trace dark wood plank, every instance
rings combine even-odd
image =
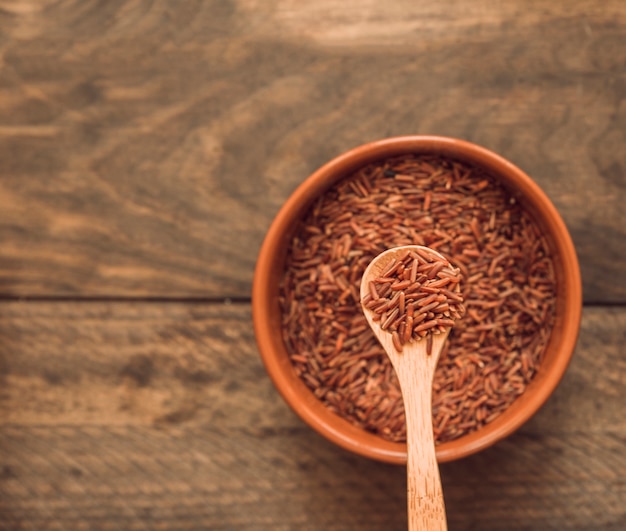
[[[288,409],[267,378],[255,348],[248,305],[89,303],[4,302],[0,304],[0,529],[292,529],[371,530],[406,529],[404,469],[355,457],[319,437]],[[442,474],[451,530],[488,529],[524,529],[618,530],[626,526],[626,430],[622,402],[626,386],[623,349],[626,327],[625,308],[586,308],[577,352],[567,375],[548,404],[516,434],[491,449],[461,461],[443,465]]]
[[[270,221],[287,196],[312,170],[342,151],[370,140],[399,134],[430,133],[462,137],[494,149],[525,169],[551,196],[571,230],[582,261],[586,301],[626,302],[626,262],[624,196],[625,76],[626,7],[622,0],[553,2],[474,3],[471,9],[459,0],[428,6],[406,2],[367,3],[326,0],[304,8],[299,2],[206,1],[201,3],[116,0],[104,3],[64,1],[44,3],[1,2],[0,145],[0,294],[7,296],[164,297],[248,297],[257,252]]]

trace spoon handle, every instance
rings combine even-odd
[[[406,414],[407,436],[407,492],[409,531],[445,531],[447,527],[444,501],[434,442],[432,419],[432,382],[436,360],[432,359],[432,363],[425,363],[417,359],[417,356],[402,356],[400,361],[397,356],[395,362],[404,366],[396,371],[400,380]]]

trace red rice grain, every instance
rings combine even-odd
[[[554,323],[555,305],[555,278],[548,245],[529,213],[494,179],[479,169],[454,160],[424,155],[408,155],[370,164],[335,184],[316,200],[300,223],[290,243],[280,289],[284,342],[296,373],[329,409],[356,425],[392,441],[406,441],[403,403],[396,376],[388,359],[365,320],[359,301],[359,286],[364,269],[374,257],[389,248],[404,245],[425,245],[445,255],[462,273],[461,293],[457,293],[444,273],[433,291],[410,303],[411,285],[425,276],[419,265],[392,264],[404,287],[386,281],[370,287],[371,302],[385,317],[388,327],[394,328],[399,313],[406,314],[413,332],[448,325],[445,313],[463,301],[466,311],[452,329],[435,373],[433,396],[433,424],[437,443],[452,440],[474,431],[497,418],[521,394],[537,372]],[[399,346],[411,337],[406,324],[391,331]]]

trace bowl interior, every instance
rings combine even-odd
[[[278,299],[279,287],[289,243],[296,229],[296,222],[303,217],[314,200],[337,181],[369,163],[405,153],[433,153],[482,167],[498,178],[529,212],[543,232],[552,251],[557,287],[556,320],[540,369],[521,396],[494,421],[475,432],[437,446],[437,461],[443,462],[467,456],[491,445],[513,432],[534,414],[544,403],[558,384],[569,363],[577,339],[582,303],[581,283],[577,257],[566,227],[552,203],[536,184],[518,168],[499,156],[479,146],[459,140],[440,137],[401,137],[367,144],[337,157],[309,177],[284,204],[269,229],[258,259],[253,288],[253,317],[258,346],[268,373],[284,399],[300,417],[323,436],[342,447],[361,455],[386,462],[402,464],[406,462],[406,444],[391,442],[354,426],[328,409],[295,374],[281,336],[281,312]]]

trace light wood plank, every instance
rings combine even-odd
[[[325,1],[303,6],[290,0],[186,3],[118,0],[102,4],[67,0],[56,2],[2,2],[0,54],[3,62],[0,89],[0,296],[248,297],[256,255],[273,216],[294,188],[320,165],[345,150],[370,140],[401,134],[428,133],[462,137],[495,150],[526,170],[554,201],[571,231],[581,259],[587,302],[626,302],[626,264],[624,196],[624,79],[626,8],[623,2],[478,2],[469,6],[458,0],[442,3]]]
[[[248,305],[5,302],[0,305],[0,359],[3,367],[0,397],[0,527],[11,529],[367,529],[405,529],[405,469],[373,462],[345,452],[318,436],[289,410],[267,379],[254,344]],[[617,308],[586,308],[577,352],[564,380],[543,410],[511,438],[475,456],[441,466],[450,529],[620,529],[626,522],[626,455],[626,425],[621,404],[626,386],[623,356],[626,310]]]

